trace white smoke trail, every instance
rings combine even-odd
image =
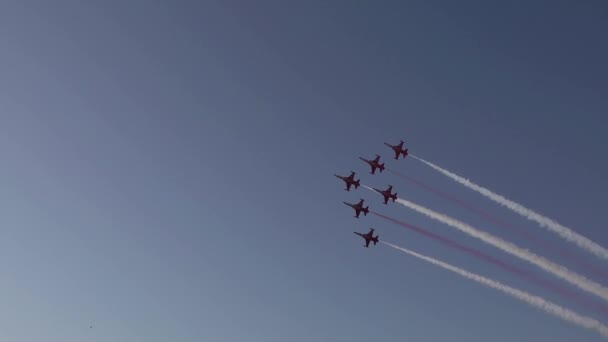
[[[456,219],[440,213],[401,198],[397,198],[396,202],[424,215],[448,225],[519,258],[529,262],[558,277],[578,287],[583,290],[596,295],[607,301],[608,301],[608,288],[604,287],[600,284],[571,271],[562,265],[557,264],[518,246],[486,232],[477,229]],[[377,192],[372,188],[362,184],[366,188],[374,192]]]
[[[396,202],[427,216],[457,229],[469,235],[479,239],[504,251],[529,262],[556,276],[561,278],[586,291],[594,294],[608,301],[608,289],[597,283],[569,270],[565,267],[548,260],[541,256],[535,254],[512,243],[475,228],[467,224],[445,215],[436,212],[406,200],[399,198]]]
[[[601,258],[608,259],[608,249],[605,248],[586,237],[579,234],[555,221],[502,196],[491,191],[449,171],[423,159],[412,155],[409,156],[418,160],[455,181],[503,206],[528,219],[536,222],[542,227],[547,229],[552,232],[557,234],[567,241],[575,244],[581,248]]]
[[[539,308],[547,313],[587,329],[594,330],[603,336],[608,338],[608,327],[595,319],[581,315],[566,308],[562,307],[543,298],[506,285],[499,282],[457,267],[447,263],[389,243],[382,241],[379,242],[415,257],[445,269],[461,275],[461,276],[502,292],[510,296],[525,302],[530,305]]]

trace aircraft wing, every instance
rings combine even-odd
[[[368,247],[371,240],[370,239],[366,239],[366,242],[365,247]]]

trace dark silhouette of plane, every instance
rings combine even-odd
[[[368,163],[371,167],[371,174],[375,174],[376,169],[379,169],[381,173],[384,169],[385,168],[384,163],[380,163],[379,160],[380,160],[380,156],[378,155],[375,156],[377,157],[373,160],[368,160],[364,158],[360,157],[358,158]]]
[[[374,231],[373,227],[372,229],[371,227],[369,232],[365,234],[357,232],[354,232],[354,234],[358,235],[365,239],[365,247],[367,248],[369,247],[369,243],[372,242],[373,242],[375,246],[379,241],[379,236],[373,236]]]
[[[369,210],[369,206],[367,207],[363,207],[363,203],[364,201],[365,200],[361,199],[360,200],[357,204],[353,204],[345,202],[343,202],[344,204],[353,208],[356,212],[355,218],[359,218],[360,213],[363,212],[365,217],[368,214]]]
[[[347,177],[334,174],[334,176],[338,178],[343,180],[346,184],[346,188],[345,189],[346,191],[350,191],[351,186],[354,185],[356,190],[360,185],[360,180],[355,180],[354,177],[356,173],[353,171],[351,171],[351,174]]]
[[[400,155],[404,155],[403,156],[404,159],[408,154],[408,149],[403,149],[403,145],[404,143],[403,141],[399,141],[401,142],[397,145],[391,145],[385,142],[384,144],[390,147],[395,153],[395,159],[398,160]]]
[[[393,203],[395,202],[397,198],[397,194],[396,191],[393,195],[391,192],[393,187],[392,185],[389,185],[388,189],[384,190],[382,190],[374,188],[373,189],[379,193],[384,197],[384,204],[386,205],[389,199],[392,199]]]

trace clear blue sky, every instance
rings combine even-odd
[[[87,341],[352,341],[601,341],[600,335],[563,322],[515,300],[380,245],[366,250],[353,232],[375,227],[382,239],[437,257],[546,297],[589,315],[582,307],[484,263],[371,216],[354,219],[352,210],[341,203],[365,197],[373,208],[447,236],[530,270],[534,267],[397,205],[383,207],[380,197],[362,189],[348,193],[332,174],[358,171],[363,183],[380,188],[392,183],[401,195],[511,240],[517,237],[389,174],[372,176],[357,156],[391,155],[382,143],[405,139],[412,153],[442,165],[556,219],[605,246],[608,242],[604,221],[608,166],[605,156],[608,101],[608,7],[603,1],[532,1],[528,2],[448,1],[327,2],[243,1],[7,1],[0,5],[0,268],[0,339],[4,341],[82,342]],[[602,268],[606,265],[412,160],[386,160],[388,166],[445,190],[524,227]],[[524,247],[537,248],[526,241],[513,240]]]

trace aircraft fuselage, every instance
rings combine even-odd
[[[353,232],[357,235],[365,239],[365,243],[364,247],[368,248],[369,247],[369,243],[372,242],[373,242],[375,246],[379,241],[379,237],[378,235],[374,237],[373,235],[374,231],[373,227],[369,232],[365,234],[357,232]]]

